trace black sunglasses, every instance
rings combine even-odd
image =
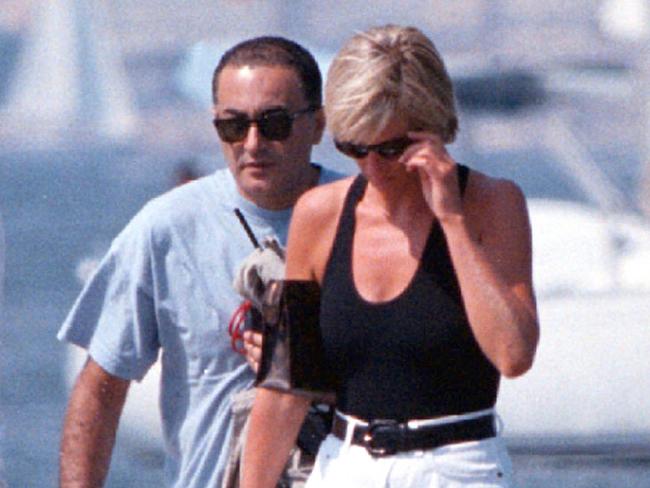
[[[293,123],[294,120],[301,115],[315,111],[320,108],[315,106],[311,106],[293,113],[283,108],[273,109],[263,112],[256,118],[250,118],[246,115],[237,115],[227,118],[214,118],[213,123],[220,138],[225,142],[230,143],[239,142],[245,139],[248,133],[251,124],[255,123],[260,133],[265,139],[273,141],[282,141],[287,139],[291,134]]]
[[[361,159],[366,157],[370,152],[374,152],[385,158],[394,158],[402,155],[406,148],[414,142],[409,137],[400,137],[377,144],[367,145],[357,144],[335,140],[335,145],[338,150],[349,157],[356,159]]]

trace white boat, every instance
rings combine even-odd
[[[502,381],[497,409],[505,422],[505,436],[523,439],[565,438],[565,442],[579,442],[595,435],[605,435],[615,439],[630,436],[650,436],[650,395],[649,391],[650,364],[646,357],[650,346],[650,226],[642,220],[628,215],[607,218],[590,208],[567,202],[532,200],[529,204],[533,233],[534,259],[541,337],[533,368],[521,378]]]

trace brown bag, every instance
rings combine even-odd
[[[269,282],[264,295],[262,308],[263,324],[263,336],[262,355],[256,379],[256,386],[306,396],[315,401],[333,403],[335,398],[334,393],[334,377],[325,364],[319,320],[320,304],[320,287],[316,282],[300,280],[279,280]]]

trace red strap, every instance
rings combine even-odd
[[[228,327],[228,333],[231,338],[231,348],[236,352],[245,356],[246,352],[243,343],[243,337],[242,328],[246,320],[246,316],[252,305],[252,304],[249,300],[245,300],[234,312],[230,320]]]

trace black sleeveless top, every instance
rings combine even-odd
[[[404,420],[462,413],[494,407],[499,381],[499,373],[481,351],[470,329],[444,235],[438,221],[434,220],[418,269],[406,289],[394,299],[375,304],[366,301],[357,292],[352,275],[352,246],[355,227],[355,209],[367,186],[367,180],[360,174],[354,181],[347,194],[332,250],[323,278],[320,317],[326,363],[332,367],[336,380],[337,408],[342,412],[365,419],[389,419]],[[469,170],[464,166],[458,165],[461,194],[465,187]]]

